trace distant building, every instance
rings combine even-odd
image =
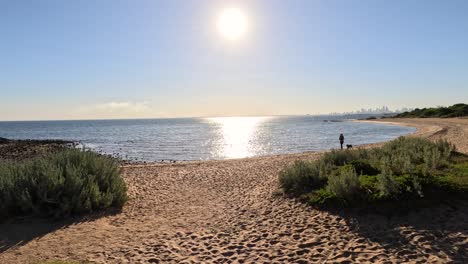
[[[336,112],[330,113],[330,115],[346,115],[365,114],[395,114],[410,111],[414,110],[413,109],[404,107],[405,108],[397,109],[392,111],[388,106],[381,106],[383,107],[378,107],[374,109],[372,108],[367,109],[363,108],[360,109],[360,110],[349,112],[338,113]]]

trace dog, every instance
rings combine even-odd
[[[346,145],[347,149],[353,148],[354,147],[350,144],[348,144]]]

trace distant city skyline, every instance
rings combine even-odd
[[[384,106],[372,108],[362,108],[358,110],[346,112],[333,112],[329,114],[334,115],[341,115],[360,114],[385,114],[400,113],[414,110],[414,108],[402,107],[404,108],[397,109],[393,109],[393,110],[389,107],[384,105]]]
[[[154,1],[104,0],[100,1],[7,0],[0,3],[0,120],[56,120],[220,116],[254,116],[324,114],[387,105],[390,109],[417,108],[468,102],[468,1],[404,0],[386,1],[295,0],[291,1],[275,0],[188,0]]]

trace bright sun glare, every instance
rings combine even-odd
[[[215,118],[208,118],[206,119],[215,125],[220,137],[220,141],[216,150],[216,155],[225,158],[236,158],[249,157],[262,154],[260,146],[256,140],[255,136],[261,127],[261,124],[271,117],[217,117]]]
[[[248,21],[246,15],[240,10],[236,8],[229,8],[224,10],[220,15],[217,22],[217,27],[219,31],[225,38],[233,40],[238,39],[244,35],[247,30],[248,25]]]

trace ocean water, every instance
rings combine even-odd
[[[339,147],[339,134],[343,133],[345,137],[345,144],[355,145],[385,141],[413,132],[414,128],[375,123],[353,122],[346,117],[334,116],[281,116],[277,117],[233,117],[156,119],[68,121],[30,121],[0,122],[0,137],[15,139],[60,139],[76,141],[91,149],[109,154],[116,154],[126,159],[142,161],[226,159],[325,150]]]

